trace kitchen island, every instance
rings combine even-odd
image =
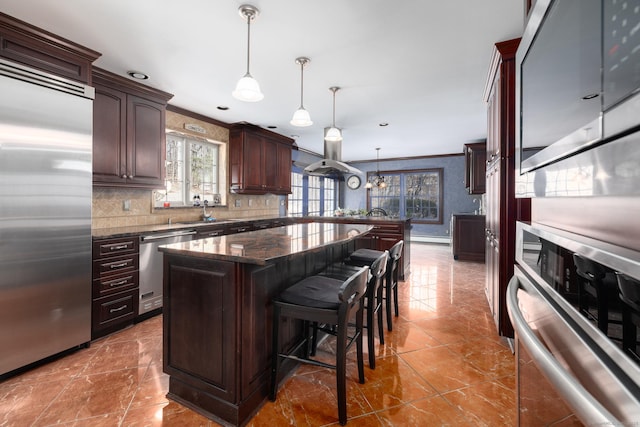
[[[173,244],[159,247],[164,254],[163,369],[170,377],[168,397],[213,419],[220,419],[235,425],[245,425],[267,397],[270,378],[272,315],[271,298],[304,277],[315,274],[331,263],[342,260],[355,249],[355,239],[373,229],[370,225],[311,222]],[[301,336],[301,325],[295,321],[281,326],[282,348],[293,346]]]

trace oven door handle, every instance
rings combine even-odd
[[[510,280],[507,290],[507,309],[518,338],[530,354],[537,365],[567,404],[572,408],[579,419],[591,425],[623,425],[604,407],[573,377],[569,375],[539,339],[529,325],[522,313],[518,300],[518,290],[527,293],[535,292],[534,288],[522,276],[516,275]]]

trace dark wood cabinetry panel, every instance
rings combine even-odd
[[[29,24],[9,16],[0,12],[0,57],[26,65],[43,71],[91,85],[91,64],[101,55],[99,53]]]
[[[485,215],[452,215],[452,249],[454,259],[459,260],[485,262]]]
[[[485,236],[487,269],[486,294],[500,335],[513,337],[513,328],[510,322],[506,308],[506,290],[510,279],[513,275],[513,267],[515,263],[515,221],[526,221],[530,219],[530,199],[515,199],[515,121],[516,117],[515,104],[515,55],[520,39],[514,39],[495,44],[484,95],[487,106],[488,129],[487,140],[486,188],[486,225]]]
[[[155,188],[164,188],[165,128],[165,116],[166,104],[172,95],[155,89],[140,85],[104,70],[94,69],[93,77],[96,94],[94,104],[93,181],[96,186]]]
[[[291,168],[291,152],[293,140],[258,127],[246,124],[232,126],[230,130],[229,156],[230,162],[229,168],[231,191],[243,194],[289,194],[291,190],[290,180]]]
[[[235,351],[238,335],[236,325],[236,312],[235,263],[216,261],[204,263],[195,259],[179,257],[169,265],[165,261],[163,299],[163,309],[176,315],[164,317],[163,331],[164,349],[163,359],[164,371],[175,380],[191,381],[193,372],[205,377],[207,381],[197,381],[196,387],[201,388],[208,394],[232,402],[236,401],[235,375],[238,367],[235,355]],[[189,312],[189,316],[182,314],[185,310]]]
[[[465,186],[468,190],[469,194],[485,194],[486,157],[487,153],[486,143],[481,143],[464,144],[465,160]]]
[[[114,332],[127,325],[132,324],[138,313],[139,301],[139,241],[137,237],[128,237],[126,238],[102,239],[94,239],[93,243],[92,304],[92,339]]]

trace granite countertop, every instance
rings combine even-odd
[[[207,222],[203,221],[183,222],[178,222],[170,224],[160,224],[104,228],[92,229],[92,238],[104,238],[125,237],[134,236],[146,233],[160,232],[187,229],[194,229],[198,227],[219,225],[222,226],[232,224],[238,224],[244,222],[249,222],[270,219],[278,219],[276,218],[261,218],[257,219],[224,219]]]
[[[343,241],[348,241],[374,228],[370,225],[311,222],[286,226],[195,240],[191,241],[160,246],[159,250],[166,253],[186,256],[252,264],[264,265],[274,260],[309,251]]]
[[[121,227],[100,228],[92,229],[92,238],[112,238],[138,236],[145,233],[163,232],[168,231],[188,229],[194,229],[198,227],[235,224],[264,221],[266,220],[291,219],[291,217],[261,217],[257,218],[233,219],[218,219],[212,222],[198,221],[188,222],[182,223],[145,225]],[[346,216],[320,217],[309,216],[305,217],[295,217],[298,219],[306,219],[325,223],[330,222],[350,224],[389,223],[404,223],[410,228],[411,219],[403,219],[387,217],[360,217]]]

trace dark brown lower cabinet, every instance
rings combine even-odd
[[[485,262],[485,215],[464,215],[454,214],[452,217],[452,250],[454,259],[459,260]]]
[[[97,239],[93,240],[92,321],[92,340],[116,331],[133,323],[138,314],[139,300],[139,240],[137,236],[123,238],[105,239]]]

